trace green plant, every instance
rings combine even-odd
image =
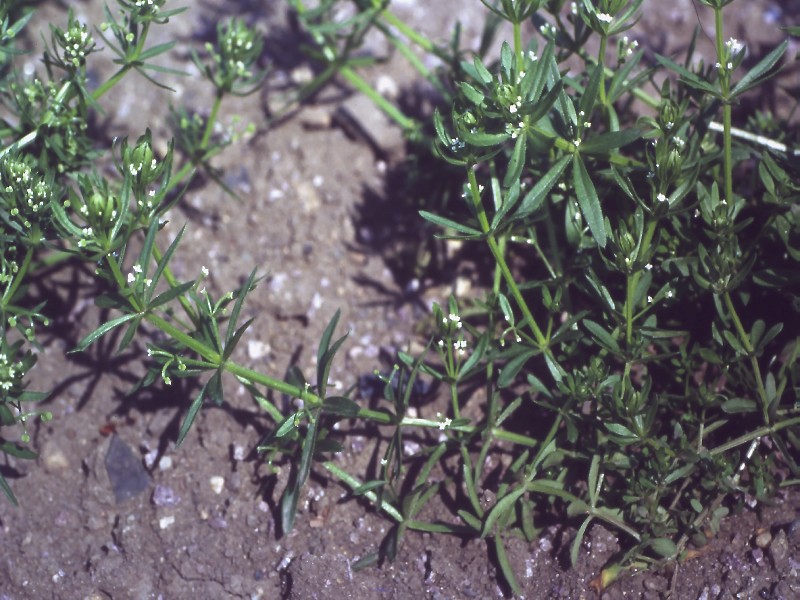
[[[787,322],[798,309],[798,171],[793,146],[732,127],[738,99],[774,77],[788,44],[784,41],[744,73],[745,46],[724,34],[721,14],[730,1],[701,1],[714,12],[716,60],[710,65],[694,61],[694,42],[681,64],[663,55],[648,69],[637,43],[621,35],[635,23],[643,0],[581,0],[565,16],[562,1],[483,1],[495,18],[487,24],[487,40],[499,19],[510,24],[513,42],[503,43],[499,58],[489,59],[484,48],[471,61],[398,28],[386,2],[356,2],[360,16],[340,24],[328,22],[338,2],[324,2],[325,14],[294,5],[322,50],[311,56],[342,67],[341,74],[358,89],[347,58],[360,38],[347,27],[365,18],[396,44],[410,43],[443,57],[448,70],[437,83],[451,107],[434,114],[436,149],[443,160],[464,168],[466,203],[444,214],[421,210],[421,217],[445,230],[443,237],[482,245],[495,263],[494,284],[483,298],[464,298],[470,318],[461,318],[453,298],[448,311],[433,310],[438,328],[426,357],[399,356],[401,368],[439,380],[449,391],[451,411],[442,422],[447,439],[421,451],[421,472],[411,485],[402,485],[405,463],[397,453],[405,404],[386,384],[398,427],[379,477],[364,484],[337,468],[327,467],[360,494],[367,494],[397,525],[374,558],[393,555],[405,528],[473,535],[491,540],[507,583],[514,592],[521,591],[505,556],[504,538],[535,536],[537,515],[553,505],[580,524],[571,549],[574,562],[589,523],[599,519],[622,533],[627,549],[605,573],[605,582],[624,567],[679,557],[690,539],[697,544],[746,493],[760,499],[797,480],[799,337]],[[414,520],[441,484],[457,488],[466,498],[458,526]],[[488,452],[508,452],[512,461],[488,509],[478,499],[486,477],[483,465]],[[435,463],[458,456],[460,478],[433,485],[426,483]],[[470,422],[460,415],[477,384],[485,390],[483,418]],[[523,43],[521,24],[532,19],[541,35]],[[632,98],[644,101],[653,113],[636,117],[630,110]],[[748,179],[742,166],[756,160],[758,177]],[[568,59],[585,65],[579,73],[561,68]],[[597,53],[589,54],[587,41],[597,38]],[[761,449],[767,438],[778,452]],[[397,119],[409,132],[421,129]],[[513,420],[513,433],[500,428]],[[548,420],[544,431],[533,423]]]
[[[699,545],[746,493],[760,499],[798,480],[800,337],[781,320],[796,312],[800,229],[796,207],[800,194],[793,135],[774,141],[733,126],[737,100],[775,75],[788,46],[785,41],[744,73],[745,46],[724,36],[721,14],[730,0],[702,0],[716,16],[715,64],[695,63],[693,43],[682,64],[662,55],[648,68],[636,43],[621,35],[634,24],[644,0],[581,0],[566,15],[560,0],[485,0],[492,13],[480,51],[468,60],[455,33],[451,46],[439,48],[391,14],[387,0],[355,0],[352,19],[335,20],[346,0],[324,0],[308,10],[300,0],[290,2],[314,43],[308,54],[323,65],[319,76],[295,98],[300,102],[337,74],[370,97],[419,144],[429,144],[443,161],[464,170],[464,197],[419,214],[449,238],[478,245],[495,267],[482,298],[448,298],[446,308],[434,306],[427,349],[419,357],[400,352],[393,372],[384,377],[384,403],[370,408],[329,387],[330,366],[347,337],[336,338],[337,312],[320,339],[314,378],[293,367],[283,379],[252,370],[231,359],[251,321],[240,322],[245,299],[257,286],[255,271],[238,290],[214,299],[202,284],[206,273],[179,282],[169,268],[183,231],[163,251],[158,240],[165,210],[181,198],[174,191],[198,165],[215,176],[208,162],[225,143],[211,135],[224,95],[252,92],[263,77],[254,70],[261,38],[237,20],[220,26],[209,64],[193,58],[217,92],[207,121],[183,108],[173,112],[186,164],[173,176],[173,145],[162,159],[155,154],[150,133],[104,150],[86,135],[87,114],[125,73],[159,71],[149,60],[171,48],[171,43],[146,49],[147,31],[177,12],[120,0],[122,21],[106,15],[119,70],[93,91],[86,88],[85,57],[97,51],[88,29],[70,16],[66,31],[54,27],[45,59],[48,81],[15,82],[7,68],[0,92],[17,121],[4,124],[0,166],[3,233],[0,417],[5,428],[38,414],[23,407],[40,396],[25,390],[38,326],[47,326],[46,306],[25,306],[25,282],[45,264],[69,256],[93,263],[104,290],[95,300],[115,316],[80,340],[80,351],[114,329],[124,328],[120,349],[132,343],[144,325],[161,333],[147,342],[149,361],[141,386],[187,377],[203,379],[179,429],[180,444],[205,402],[221,403],[227,379],[244,385],[275,425],[259,446],[269,462],[287,464],[291,472],[280,503],[282,531],[292,530],[301,492],[317,460],[329,474],[369,501],[394,524],[386,538],[358,567],[394,557],[407,530],[473,536],[491,543],[509,590],[521,591],[504,550],[510,536],[534,540],[544,513],[555,513],[577,525],[571,556],[575,561],[588,525],[599,520],[621,533],[625,549],[603,573],[606,582],[625,568],[679,558],[690,540]],[[358,71],[369,64],[355,53],[368,31],[379,31],[442,93],[442,105],[427,128],[372,90]],[[342,449],[334,425],[353,420],[391,427],[377,472],[348,473],[327,456]],[[447,412],[423,418],[410,411],[418,378],[434,379],[447,394]],[[5,66],[14,58],[10,41],[28,19],[4,7],[0,40]],[[428,520],[426,509],[443,488],[464,501],[452,518]],[[414,458],[403,456],[403,439],[412,431],[434,433]],[[509,24],[512,39],[495,58],[487,55],[501,22]],[[115,163],[118,175],[110,181],[86,164],[95,154]],[[496,486],[485,467],[489,455],[508,457]],[[287,415],[270,400],[272,390],[301,401]],[[442,58],[443,70],[429,71],[413,48]],[[30,449],[3,439],[3,452],[30,458]],[[531,19],[540,33],[524,42],[522,24]],[[634,97],[650,108],[644,116],[631,112]],[[768,129],[772,117],[761,115],[755,125]],[[565,61],[584,65],[571,75]],[[757,163],[756,177],[743,167]]]
[[[35,458],[24,423],[35,416],[50,420],[51,414],[27,408],[49,394],[27,390],[29,372],[36,362],[37,333],[50,325],[47,304],[30,306],[28,284],[47,270],[69,258],[95,265],[98,305],[123,312],[87,336],[76,349],[80,350],[113,328],[126,325],[119,349],[131,343],[141,323],[150,321],[177,336],[176,349],[189,335],[180,331],[183,321],[175,325],[170,302],[182,307],[215,358],[214,343],[220,343],[216,321],[233,294],[215,303],[198,291],[202,279],[178,283],[167,266],[177,246],[177,240],[162,252],[156,239],[166,211],[181,198],[172,188],[187,183],[197,165],[211,171],[209,160],[232,140],[211,137],[224,96],[252,92],[264,78],[254,67],[261,50],[261,36],[237,20],[221,22],[215,42],[205,45],[211,63],[207,66],[195,53],[194,60],[215,89],[214,103],[196,138],[186,133],[197,121],[175,123],[185,158],[183,167],[173,176],[174,145],[170,143],[163,158],[156,155],[149,130],[132,145],[125,139],[115,141],[112,147],[102,147],[91,137],[88,125],[92,111],[102,112],[101,98],[132,72],[168,90],[150,74],[183,75],[152,61],[172,49],[176,42],[147,46],[151,27],[165,25],[185,8],[165,9],[165,0],[134,2],[119,0],[117,13],[105,7],[105,21],[94,31],[69,13],[65,29],[53,25],[43,54],[44,76],[23,77],[14,70],[15,38],[20,37],[33,14],[19,2],[3,2],[0,7],[0,58],[2,62],[0,93],[4,109],[0,158],[0,244],[2,251],[0,318],[0,423],[4,429],[22,424],[22,434],[16,442],[4,434],[0,439],[2,452],[24,458]],[[96,33],[115,56],[116,70],[92,89],[87,76],[87,64],[99,49],[93,38]],[[92,164],[116,165],[117,177],[106,177]],[[7,482],[0,475],[0,486],[11,502],[17,502]],[[180,371],[186,362],[174,365],[167,359],[166,364]],[[191,367],[208,364],[193,359]],[[154,357],[161,358],[164,350],[154,350]],[[168,382],[167,365],[160,372]]]

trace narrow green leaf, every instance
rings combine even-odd
[[[601,457],[599,454],[594,454],[590,466],[588,477],[588,491],[592,507],[596,506],[598,498],[597,496],[598,492],[599,469],[600,465]]]
[[[695,74],[666,57],[656,54],[655,57],[657,62],[678,74],[683,82],[687,85],[716,97],[719,97],[719,92],[714,85],[701,79]]]
[[[495,548],[497,559],[503,575],[510,587],[515,597],[519,597],[522,593],[522,589],[516,579],[506,553],[504,543],[500,536],[495,536]]]
[[[627,438],[637,438],[636,434],[635,434],[629,429],[623,425],[618,423],[604,423],[604,425],[608,431],[616,435]]]
[[[583,323],[586,328],[600,345],[615,354],[621,354],[621,350],[619,345],[611,333],[606,330],[599,324],[588,319],[584,319]]]
[[[749,71],[748,71],[734,87],[730,95],[732,99],[757,86],[773,74],[772,69],[782,57],[788,47],[788,40],[785,40],[780,44]]]
[[[467,526],[474,530],[476,533],[480,531],[481,527],[481,521],[474,515],[465,510],[461,509],[457,511],[457,513]]]
[[[330,347],[330,343],[339,319],[340,317],[341,311],[337,310],[326,327],[320,339],[317,355],[317,361],[318,365],[322,365],[325,356],[328,352]]]
[[[588,138],[582,141],[580,147],[580,153],[584,155],[603,155],[614,149],[627,145],[641,138],[641,131],[634,128],[618,131],[614,131],[602,133]]]
[[[19,506],[18,502],[9,485],[6,480],[0,472],[0,488],[8,499],[15,507]]]
[[[482,83],[487,84],[491,83],[493,78],[491,73],[486,68],[483,64],[478,56],[475,56],[473,60],[473,64],[475,71]]]
[[[512,51],[510,45],[504,41],[501,46],[501,67],[506,77],[509,78],[511,77],[512,62]]]
[[[138,57],[139,61],[143,62],[168,51],[175,46],[176,42],[172,41],[173,42],[169,42],[156,45],[141,53]],[[176,71],[176,73],[181,73],[180,71]]]
[[[527,490],[524,485],[516,488],[498,500],[485,517],[481,531],[481,538],[487,537],[492,531],[494,526],[498,519],[513,509],[514,504],[522,497]]]
[[[584,520],[579,528],[575,538],[571,545],[570,556],[571,564],[574,568],[577,566],[578,556],[583,539],[588,526],[593,519],[593,515],[588,515]]]
[[[534,104],[524,107],[522,114],[528,116],[530,124],[538,125],[540,120],[551,110],[557,100],[558,100],[562,90],[563,84],[560,79],[548,92],[544,97]]]
[[[422,210],[418,212],[422,218],[430,222],[445,228],[449,228],[464,234],[478,236],[482,235],[479,230],[461,224],[451,220],[429,212]]]
[[[506,296],[499,292],[497,297],[499,306],[504,316],[505,321],[509,324],[509,326],[513,327],[515,323],[514,314],[510,304]]]
[[[140,316],[138,313],[132,313],[121,316],[105,323],[82,339],[70,353],[84,350],[95,341],[116,327]]]
[[[345,334],[334,343],[323,356],[322,361],[317,367],[317,390],[319,395],[324,396],[326,388],[328,384],[328,378],[331,366],[336,354],[347,338],[349,334]]]
[[[599,88],[604,69],[603,63],[597,63],[594,67],[592,71],[579,104],[579,109],[583,114],[581,118],[584,121],[589,121],[590,119],[599,94]]]
[[[354,401],[346,397],[340,396],[333,396],[325,398],[322,408],[324,412],[345,417],[356,417],[360,409],[359,405]]]
[[[654,552],[665,558],[672,558],[677,554],[678,550],[675,542],[668,538],[655,538],[649,543]]]
[[[256,317],[252,317],[245,322],[242,326],[237,329],[226,343],[222,357],[223,361],[228,360],[237,346],[244,333],[254,321]]]
[[[581,211],[598,246],[605,248],[607,242],[601,205],[595,187],[579,154],[575,153],[573,157],[573,181],[578,201]]]
[[[440,111],[436,108],[434,112],[433,118],[434,126],[437,136],[442,145],[446,148],[450,147],[450,139],[446,132],[444,128]]]
[[[519,179],[522,173],[526,158],[526,144],[527,136],[523,134],[518,136],[511,156],[509,162],[507,171],[502,185],[506,188],[510,187],[515,183],[519,184]]]
[[[464,132],[464,140],[466,143],[479,148],[498,146],[502,145],[504,142],[510,138],[510,134],[506,133]]]
[[[26,447],[13,442],[5,442],[0,445],[0,452],[24,460],[34,460],[38,458],[38,454]]]
[[[197,395],[190,406],[188,411],[181,424],[176,444],[176,448],[180,446],[188,433],[203,403],[209,383],[206,382]],[[214,375],[218,377],[218,373]]]
[[[538,209],[541,205],[549,192],[560,179],[566,167],[570,160],[570,156],[568,155],[563,157],[553,165],[550,168],[524,197],[512,218],[515,219],[521,219],[526,217]]]
[[[122,353],[129,345],[132,342],[141,321],[141,315],[137,315],[137,318],[131,321],[127,327],[125,332],[119,343],[117,350],[117,354]]]
[[[721,407],[724,412],[729,414],[748,413],[755,413],[758,409],[758,405],[755,400],[739,397],[727,399]]]
[[[151,310],[169,302],[175,298],[182,295],[192,287],[196,283],[193,281],[188,281],[170,288],[157,296],[148,304],[148,310]]]
[[[539,353],[539,351],[531,349],[525,351],[511,359],[502,369],[499,376],[497,385],[501,388],[509,386],[514,380],[521,369],[529,359]]]
[[[236,296],[236,300],[231,311],[231,315],[227,325],[225,340],[225,347],[231,345],[231,341],[235,334],[238,321],[246,296],[252,290],[254,286],[256,269],[254,268],[251,272],[246,281],[238,291]]]
[[[148,287],[154,291],[159,282],[164,270],[168,265],[172,257],[180,242],[185,230],[185,224],[179,231],[177,235],[165,252],[158,263],[152,279],[152,284]],[[148,299],[148,307],[152,307],[152,303]],[[148,295],[152,298],[152,292]]]
[[[464,82],[460,82],[459,86],[461,90],[464,95],[473,105],[478,106],[482,105],[485,97],[483,93],[478,90],[468,83]]]
[[[354,489],[353,489],[352,493],[357,496],[363,495],[371,491],[385,486],[388,482],[384,480],[373,480],[364,483]]]

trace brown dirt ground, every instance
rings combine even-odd
[[[47,406],[55,419],[33,430],[38,463],[9,460],[2,468],[19,499],[20,509],[0,501],[0,600],[63,598],[298,598],[503,598],[491,554],[483,541],[408,533],[395,563],[355,572],[351,563],[375,548],[390,524],[318,470],[313,475],[293,533],[276,535],[276,504],[287,470],[273,475],[253,451],[271,423],[237,384],[229,380],[225,405],[204,409],[183,447],[173,449],[178,423],[192,396],[191,386],[162,387],[128,398],[123,394],[140,371],[141,347],[114,356],[110,339],[80,355],[63,355],[101,319],[81,276],[67,270],[37,286],[56,322],[46,335],[32,389],[57,389]],[[209,180],[198,180],[171,216],[170,233],[188,223],[187,234],[174,266],[177,276],[193,277],[204,264],[211,272],[210,288],[219,293],[235,288],[254,267],[268,277],[251,296],[246,311],[257,318],[236,358],[279,376],[292,361],[310,372],[320,333],[335,310],[342,309],[341,329],[351,332],[346,349],[331,375],[345,387],[381,365],[381,356],[414,340],[413,325],[419,310],[405,292],[413,274],[389,268],[398,263],[391,235],[398,210],[386,185],[387,172],[403,173],[390,128],[377,150],[329,120],[347,90],[333,87],[278,126],[230,148],[214,162],[244,202],[234,201]],[[601,594],[603,598],[800,598],[800,527],[795,525],[800,496],[787,493],[771,507],[758,505],[728,519],[711,544],[685,563],[661,571],[626,575]],[[527,598],[597,598],[590,582],[619,547],[617,536],[597,525],[589,533],[577,568],[566,567],[573,522],[548,527],[536,543],[509,542],[509,553]],[[222,13],[238,12],[267,33],[267,59],[274,64],[269,90],[302,78],[304,65],[282,3],[208,1],[194,4],[165,30],[182,43],[201,45]],[[177,93],[161,94],[135,75],[102,101],[108,113],[97,123],[98,137],[137,136],[149,125],[156,140],[168,140],[167,109],[170,103],[204,111],[210,104],[208,87],[197,76],[169,81]],[[712,32],[710,12],[694,10],[689,0],[661,3],[645,0],[645,17],[632,34],[661,53],[683,46],[698,20]],[[395,0],[395,11],[438,40],[458,18],[463,20],[465,45],[475,45],[485,11],[479,2]],[[729,30],[759,53],[781,37],[773,21],[797,25],[798,15],[791,2],[737,1],[729,12]],[[146,491],[116,503],[104,462],[111,443],[108,425],[149,469]],[[360,476],[374,468],[373,431],[356,431],[345,438],[347,449],[335,461]],[[227,103],[225,113],[262,126],[271,98],[257,95]],[[393,60],[367,76],[388,75],[402,92],[415,86],[402,62]],[[456,281],[457,272],[424,283],[423,301],[443,301]],[[62,3],[45,2],[30,32],[49,21],[65,22]],[[99,22],[100,1],[74,3],[75,13]],[[188,54],[176,52],[165,63],[192,72]],[[422,415],[436,414],[437,402],[418,407]]]

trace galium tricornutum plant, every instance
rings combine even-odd
[[[561,515],[577,527],[571,554],[575,561],[589,525],[599,520],[620,533],[624,548],[602,575],[605,584],[624,568],[679,558],[690,542],[700,545],[728,511],[746,497],[759,500],[798,480],[798,335],[782,321],[798,300],[793,284],[800,259],[796,136],[774,141],[764,134],[780,130],[769,115],[747,121],[754,131],[734,127],[739,99],[774,76],[787,50],[785,41],[745,70],[747,47],[724,33],[722,14],[731,0],[700,0],[715,15],[714,60],[696,60],[694,39],[685,57],[657,56],[650,66],[630,29],[649,4],[643,0],[484,0],[492,15],[478,53],[466,57],[456,31],[450,46],[440,47],[401,22],[381,0],[324,0],[309,8],[295,0],[289,3],[314,42],[308,54],[320,67],[314,80],[287,105],[287,112],[337,75],[373,100],[419,144],[432,146],[440,158],[462,171],[464,186],[446,203],[421,211],[421,217],[441,229],[443,237],[474,245],[494,266],[484,293],[433,306],[428,349],[418,357],[401,352],[374,406],[328,386],[331,363],[347,336],[335,338],[338,314],[328,323],[318,348],[316,374],[308,379],[295,366],[283,380],[245,368],[231,359],[250,322],[239,323],[244,300],[258,282],[254,272],[240,289],[215,299],[203,285],[204,274],[179,282],[168,268],[182,235],[162,250],[158,236],[165,210],[178,199],[173,190],[198,166],[215,176],[209,162],[226,140],[214,140],[213,129],[224,95],[252,92],[263,77],[256,67],[261,37],[237,20],[219,27],[218,40],[196,64],[216,89],[210,115],[176,109],[177,143],[187,162],[172,176],[177,152],[157,157],[149,134],[111,149],[118,175],[112,182],[87,168],[83,159],[98,151],[81,126],[106,91],[131,70],[150,77],[151,59],[172,46],[146,47],[147,30],[174,14],[155,4],[121,2],[122,20],[106,15],[106,42],[117,55],[118,72],[94,90],[87,89],[84,60],[97,49],[88,29],[70,17],[67,33],[54,28],[46,60],[49,81],[4,86],[4,100],[21,114],[18,128],[5,129],[0,176],[5,177],[3,255],[2,419],[5,427],[27,418],[24,375],[34,362],[28,347],[36,326],[46,324],[45,307],[22,308],[23,281],[50,248],[92,261],[110,289],[96,300],[117,315],[81,340],[81,350],[114,328],[124,327],[120,347],[130,344],[145,325],[164,334],[148,344],[150,368],[141,385],[199,376],[203,380],[180,429],[181,442],[204,402],[221,402],[227,379],[243,384],[276,424],[259,446],[272,466],[291,471],[280,503],[282,531],[290,531],[315,460],[393,522],[388,536],[358,566],[393,558],[407,529],[486,538],[510,592],[521,590],[505,553],[506,538],[537,539],[544,513]],[[379,95],[359,72],[369,62],[357,52],[368,32],[380,32],[442,96],[429,129]],[[375,469],[362,475],[347,472],[328,456],[342,449],[335,425],[347,419],[391,426]],[[428,416],[415,403],[431,380],[448,398]],[[427,509],[442,492],[461,501],[451,514],[426,521]],[[500,21],[511,33],[496,57],[487,55]],[[270,401],[269,389],[297,400],[286,413]],[[437,72],[426,67],[414,51],[435,54],[445,66]],[[404,456],[404,439],[411,434],[424,443],[416,456]],[[6,49],[16,27],[6,10],[1,39]],[[634,98],[649,108],[642,115],[631,112]],[[23,454],[29,450],[7,442],[2,449]],[[30,192],[10,181],[22,177],[31,183]],[[488,470],[497,456],[502,469]]]

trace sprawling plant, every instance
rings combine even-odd
[[[4,429],[22,423],[20,441],[2,441],[3,452],[29,458],[24,421],[49,414],[27,408],[43,396],[27,390],[26,374],[34,366],[37,328],[48,327],[47,306],[28,303],[26,281],[45,266],[68,255],[93,264],[100,284],[96,302],[113,316],[77,344],[81,351],[112,330],[122,328],[121,349],[148,332],[148,369],[141,386],[189,377],[201,380],[176,440],[181,443],[204,402],[221,402],[227,379],[244,385],[275,424],[259,447],[269,462],[291,470],[280,504],[282,531],[293,528],[300,494],[316,462],[394,523],[387,537],[359,565],[393,558],[407,529],[488,539],[511,592],[521,591],[504,550],[508,537],[536,538],[546,517],[556,514],[577,527],[571,554],[575,561],[589,525],[598,520],[619,532],[625,549],[603,573],[603,585],[624,569],[681,557],[690,542],[701,545],[731,508],[746,498],[763,499],[798,480],[800,344],[797,328],[800,233],[797,131],[768,113],[739,115],[740,98],[771,82],[786,57],[786,40],[762,57],[748,57],[745,43],[724,36],[722,14],[732,0],[700,0],[716,17],[714,61],[695,60],[694,41],[683,58],[660,56],[647,65],[640,45],[626,34],[646,7],[644,0],[582,0],[565,8],[562,0],[482,0],[490,11],[481,48],[473,57],[463,53],[457,29],[450,44],[441,48],[399,20],[382,0],[289,1],[312,43],[307,49],[319,75],[285,107],[290,110],[335,76],[366,94],[407,132],[416,152],[427,145],[447,167],[463,170],[463,195],[420,211],[420,218],[441,229],[441,237],[472,245],[494,265],[482,294],[441,300],[425,323],[430,341],[421,356],[399,353],[393,372],[382,376],[382,401],[368,405],[328,386],[331,365],[347,336],[337,337],[338,312],[322,334],[313,378],[292,367],[283,379],[260,373],[231,359],[250,322],[240,322],[244,301],[258,283],[255,271],[238,290],[214,299],[199,277],[180,282],[169,269],[182,235],[163,248],[159,237],[165,211],[181,198],[175,190],[198,167],[217,177],[209,162],[225,143],[211,135],[224,96],[254,92],[264,75],[257,70],[262,38],[239,20],[219,25],[218,39],[193,60],[216,90],[208,118],[182,108],[173,111],[178,151],[156,156],[150,133],[101,149],[87,132],[88,115],[124,75],[166,72],[151,61],[173,45],[146,46],[147,32],[181,10],[164,10],[165,3],[120,2],[122,18],[107,17],[97,33],[117,56],[118,71],[92,90],[86,78],[86,58],[99,50],[88,27],[69,16],[66,30],[54,27],[44,59],[47,77],[26,80],[15,76],[13,40],[30,18],[14,3],[2,3],[0,41],[3,106],[16,117],[4,122],[0,155],[1,283],[0,416]],[[440,93],[440,106],[429,123],[404,113],[370,87],[360,71],[373,63],[357,52],[368,32],[380,32]],[[342,449],[335,424],[355,420],[389,427],[391,435],[375,440],[383,455],[374,471],[350,474],[329,457]],[[447,397],[446,409],[423,418],[413,406],[420,380],[435,381]],[[442,490],[462,501],[453,514],[431,520],[428,507]],[[271,402],[270,389],[298,400],[288,413]],[[103,156],[118,169],[110,180],[90,167]],[[414,457],[404,454],[404,439],[412,433],[424,443]],[[418,57],[419,51],[441,58],[441,69],[430,71]],[[489,57],[493,37],[503,29],[511,36]],[[634,99],[647,108],[634,113]]]

